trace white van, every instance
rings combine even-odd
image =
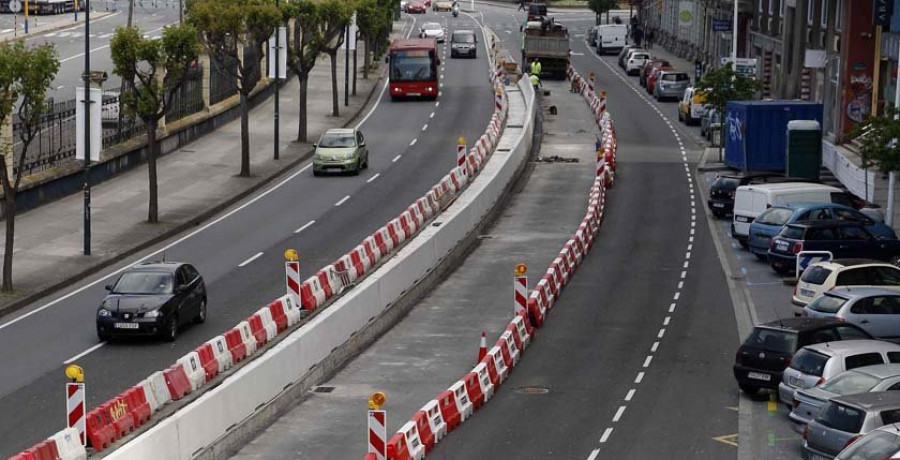
[[[609,24],[607,25],[601,25],[596,27],[596,47],[598,54],[617,53],[626,45],[627,29],[627,24]]]
[[[735,195],[734,214],[731,232],[733,237],[739,241],[743,246],[747,247],[750,224],[764,211],[770,207],[802,202],[815,203],[837,203],[853,207],[854,204],[844,191],[835,187],[814,183],[792,182],[784,183],[771,183],[741,186],[737,188]]]

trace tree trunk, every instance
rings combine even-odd
[[[12,272],[14,244],[16,206],[15,199],[16,192],[10,187],[6,187],[5,191],[6,213],[5,217],[6,223],[5,248],[3,260],[2,289],[3,292],[11,292],[13,288]],[[5,167],[3,173],[6,174]]]
[[[336,62],[337,49],[333,52],[329,50],[330,61],[331,67],[332,90],[333,108],[332,116],[337,117],[340,115],[339,110],[339,101]]]
[[[149,184],[149,195],[148,218],[148,223],[156,223],[159,221],[158,216],[158,190],[156,161],[157,141],[156,135],[157,131],[158,120],[153,120],[148,125],[148,162]]]
[[[308,76],[298,72],[299,89],[298,94],[299,105],[298,118],[298,129],[297,142],[307,142],[307,104],[308,82]]]
[[[248,177],[250,173],[249,131],[249,103],[247,94],[243,91],[239,91],[240,105],[241,145],[241,160],[240,177]]]
[[[363,41],[364,43],[364,56],[363,75],[363,79],[368,79],[368,74],[370,63],[370,59],[369,52],[370,54],[369,40],[367,36]]]

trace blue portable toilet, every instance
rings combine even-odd
[[[725,162],[728,167],[746,171],[784,171],[786,167],[785,161],[787,148],[787,125],[790,120],[817,120],[821,126],[823,115],[823,107],[821,103],[798,101],[729,101],[726,105],[722,134],[725,148]]]

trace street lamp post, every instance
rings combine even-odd
[[[350,54],[349,55],[350,47],[350,27],[349,22],[345,29],[345,74],[344,103],[345,107],[349,105],[349,76]]]
[[[732,68],[736,68],[737,64],[736,59],[737,59],[738,37],[738,16],[739,0],[734,0],[733,12],[732,35],[732,45],[731,56]]]
[[[83,80],[84,88],[84,142],[84,159],[85,163],[83,177],[84,181],[83,238],[83,255],[91,255],[91,199],[90,176],[91,152],[91,144],[90,140],[91,136],[90,107],[91,100],[90,93],[91,84],[90,63],[90,0],[84,0],[85,10],[85,56]]]
[[[279,118],[280,69],[280,57],[281,49],[280,36],[281,34],[280,27],[276,29],[275,38],[275,56],[273,57],[275,69],[274,108],[274,152],[273,156],[274,160],[278,160],[280,155],[279,152],[279,131],[280,127]],[[280,0],[276,0],[276,8],[280,9]]]

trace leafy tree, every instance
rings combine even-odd
[[[733,69],[732,64],[729,63],[719,68],[707,71],[695,85],[695,88],[706,96],[706,104],[717,110],[724,126],[726,102],[731,101],[738,101],[754,99],[755,95],[762,87],[759,81],[745,75],[738,73]],[[721,156],[722,143],[721,141],[719,147]]]
[[[236,66],[219,66],[219,71],[236,80],[240,99],[241,139],[241,161],[240,176],[250,176],[249,115],[249,96],[256,84],[255,77],[259,73],[263,46],[282,21],[282,13],[275,5],[274,0],[193,0],[188,7],[188,21],[199,31],[200,41],[207,53],[219,63],[237,62]],[[240,48],[245,46],[251,48],[254,52],[255,58],[239,59]]]
[[[375,48],[377,56],[379,42],[392,27],[392,9],[387,8],[378,0],[363,0],[358,3],[356,12],[357,16],[357,24],[364,43],[365,51],[364,55],[363,78],[367,80],[370,64],[371,66],[370,55],[371,51]]]
[[[332,116],[340,116],[339,109],[337,71],[336,63],[337,53],[343,44],[345,37],[345,29],[350,23],[354,9],[353,4],[347,0],[326,0],[320,4],[320,21],[338,30],[337,35],[330,40],[326,41],[322,51],[329,55],[331,67],[333,109]]]
[[[864,168],[873,165],[883,172],[900,171],[900,142],[896,141],[900,138],[900,121],[896,118],[899,113],[897,108],[890,105],[885,105],[884,114],[880,116],[870,116],[861,123],[854,126],[849,134],[851,138],[859,142],[862,155]]]
[[[158,223],[158,189],[156,164],[158,144],[156,137],[159,121],[171,107],[173,96],[188,79],[190,66],[196,63],[200,50],[196,30],[189,24],[164,27],[161,41],[147,38],[136,28],[118,28],[110,44],[114,70],[126,83],[124,91],[120,95],[120,107],[127,115],[141,118],[146,128],[148,143],[149,202],[148,211],[148,223]]]
[[[595,21],[598,26],[600,23],[600,16],[606,13],[607,17],[607,23],[609,23],[609,11],[618,8],[618,0],[588,0],[588,6],[591,10],[595,12]]]
[[[25,168],[23,166],[30,145],[42,128],[41,120],[52,108],[46,101],[46,94],[59,70],[60,64],[55,48],[51,43],[28,48],[21,42],[10,44],[0,44],[0,120],[5,120],[12,115],[18,100],[18,108],[17,112],[20,122],[18,137],[21,144],[21,152],[13,164],[18,166],[11,176],[8,170],[6,152],[0,160],[0,180],[4,194],[6,209],[6,224],[5,249],[3,261],[2,290],[8,292],[13,291],[12,271],[16,209],[16,197]],[[9,155],[13,155],[12,146],[3,146],[9,148]]]
[[[308,78],[316,63],[317,58],[327,43],[337,38],[343,31],[343,27],[339,24],[326,22],[322,19],[324,15],[325,4],[344,1],[342,0],[293,0],[285,6],[285,14],[294,19],[294,42],[288,51],[288,64],[297,76],[300,88],[298,96],[299,108],[297,141],[306,143],[308,134],[307,125],[307,110]]]

